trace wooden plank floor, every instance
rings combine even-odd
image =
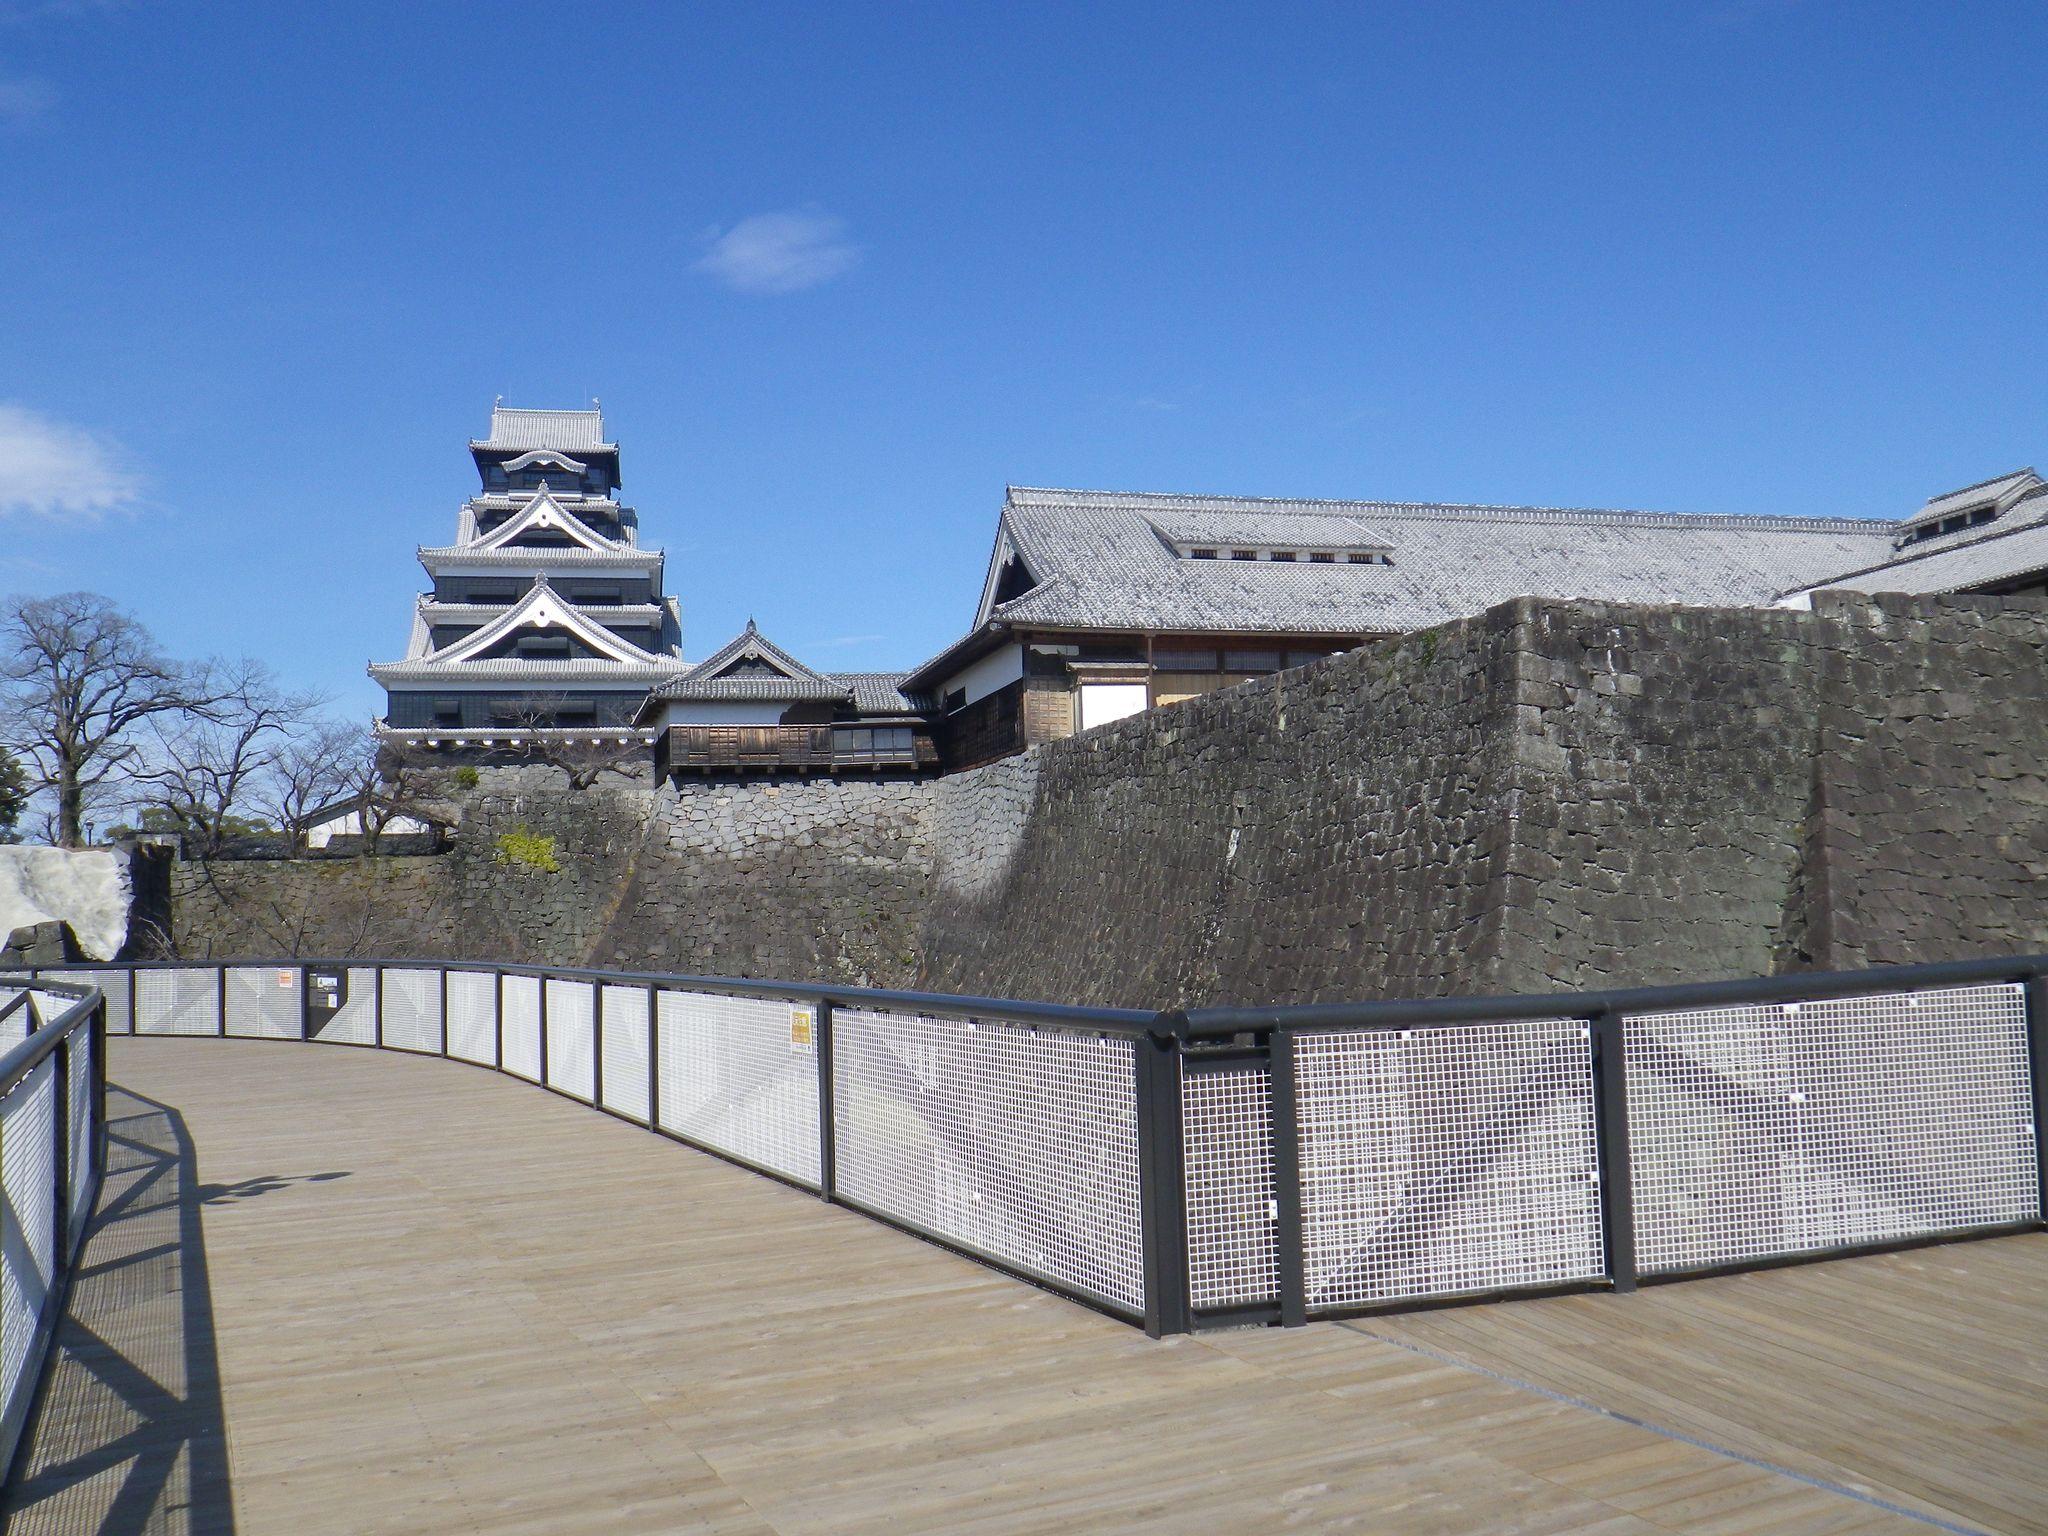
[[[120,1146],[48,1398],[16,1496],[10,1532],[670,1532],[795,1533],[1225,1532],[1514,1533],[2048,1531],[2048,1238],[2026,1237],[1648,1290],[1163,1342],[856,1216],[513,1080],[440,1061],[289,1043],[118,1040],[112,1058]]]

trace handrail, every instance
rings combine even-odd
[[[93,987],[77,988],[66,986],[65,993],[83,991],[83,995],[52,1022],[45,1023],[0,1056],[0,1098],[23,1080],[67,1038],[79,1029],[90,1025],[101,999],[100,989]],[[25,1000],[30,994],[25,990],[18,995]],[[0,984],[8,984],[9,978],[0,978]],[[0,1010],[1,1018],[7,1010]]]
[[[297,957],[219,958],[67,963],[67,968],[109,970],[284,968],[309,970],[425,968],[668,988],[726,995],[830,1004],[836,1007],[874,1006],[1022,1024],[1085,1029],[1132,1036],[1157,1032],[1164,1014],[1157,1010],[1085,1006],[964,995],[766,979],[424,957]]]
[[[1815,1001],[1934,987],[2023,982],[2048,973],[2048,954],[1875,967],[1851,971],[1818,971],[1622,989],[1321,1004],[1199,1008],[1170,1016],[1188,1039],[1212,1039],[1279,1028],[1304,1031],[1380,1029],[1464,1023],[1588,1017],[1611,1012],[1627,1016],[1759,1003]]]

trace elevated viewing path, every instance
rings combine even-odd
[[[112,1039],[108,1176],[16,1493],[10,1532],[972,1532],[1073,1531],[1652,1532],[2042,1531],[2048,1522],[2048,1235],[2035,1233],[1643,1289],[1161,1339],[851,1212],[505,1076],[439,1059],[254,1040]]]

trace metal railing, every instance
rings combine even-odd
[[[11,1466],[63,1311],[82,1237],[97,1200],[106,1158],[104,999],[96,986],[0,973],[0,1228],[0,1470]]]
[[[1605,992],[1177,1012],[1099,1009],[807,984],[537,967],[389,961],[184,963],[103,967],[114,1031],[307,1040],[445,1056],[504,1072],[724,1157],[1161,1333],[1349,1315],[1452,1301],[1639,1283],[2042,1225],[2047,956]]]

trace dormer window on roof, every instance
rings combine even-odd
[[[1390,548],[1347,546],[1316,547],[1303,545],[1287,546],[1265,545],[1227,547],[1175,544],[1175,553],[1182,559],[1203,560],[1225,559],[1242,562],[1334,564],[1338,563],[1392,565],[1393,561]]]
[[[2044,485],[2042,478],[2030,467],[1931,498],[1919,513],[1902,523],[1893,543],[1901,548],[1987,524]]]

